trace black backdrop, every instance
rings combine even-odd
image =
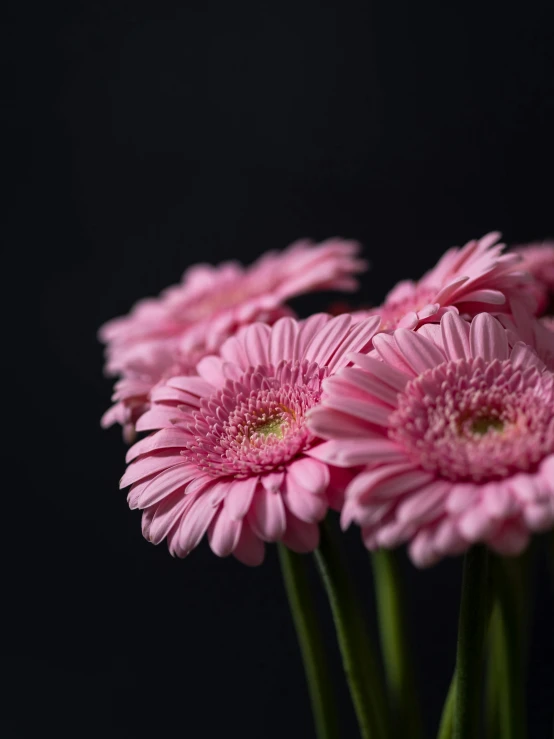
[[[363,3],[299,1],[293,3],[119,2],[15,3],[3,14],[5,165],[4,263],[5,473],[3,612],[9,617],[2,640],[3,666],[10,688],[0,719],[1,736],[27,739],[41,732],[64,737],[241,736],[245,739],[306,738],[313,736],[302,671],[273,549],[263,567],[251,570],[201,548],[184,562],[142,540],[138,513],[129,511],[116,485],[123,470],[124,447],[117,429],[101,433],[98,420],[109,401],[110,382],[102,376],[102,354],[94,336],[100,323],[129,309],[135,300],[176,281],[189,263],[237,257],[247,263],[268,248],[280,248],[300,236],[359,238],[374,267],[363,283],[365,301],[379,302],[398,279],[422,274],[448,246],[499,228],[510,243],[553,235],[554,95],[553,32],[546,2],[521,5],[462,3]],[[420,574],[406,563],[412,624],[429,727],[435,727],[453,663],[460,562],[449,561]],[[554,687],[553,602],[542,570],[533,630],[529,700],[533,737],[550,736]],[[355,530],[347,538],[366,605],[371,608],[370,572]],[[329,295],[297,300],[300,312],[325,308]],[[353,715],[343,690],[344,737],[355,737]]]

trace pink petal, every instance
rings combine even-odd
[[[371,402],[370,397],[366,400],[350,398],[341,394],[331,394],[325,397],[325,408],[334,409],[343,413],[376,425],[387,427],[392,408],[379,405],[375,402]]]
[[[248,520],[254,532],[261,539],[268,542],[277,541],[281,539],[286,528],[286,522],[285,507],[280,493],[268,492],[265,488],[260,487],[247,514]]]
[[[411,378],[417,374],[406,360],[403,354],[399,349],[397,343],[393,337],[383,333],[379,333],[373,339],[373,346],[384,362],[396,370],[406,375]]]
[[[180,376],[170,378],[167,382],[168,385],[175,387],[200,398],[213,392],[213,384],[200,377],[190,375],[192,376]],[[221,362],[218,357],[208,357],[211,359]]]
[[[212,551],[218,556],[225,557],[231,554],[236,548],[238,544],[242,529],[242,522],[230,519],[225,508],[221,506],[216,516],[213,520],[208,530],[208,538]]]
[[[137,420],[136,427],[136,431],[149,431],[172,426],[174,419],[178,418],[182,414],[175,408],[170,406],[154,405]]]
[[[482,504],[471,508],[465,513],[460,516],[458,523],[458,527],[461,534],[470,542],[477,542],[489,538],[498,528],[498,521],[491,516],[486,510]]]
[[[410,557],[415,565],[421,568],[425,568],[434,564],[438,561],[439,557],[433,546],[433,540],[430,530],[424,529],[417,534],[411,542],[409,548]]]
[[[350,327],[352,320],[350,315],[340,315],[330,320],[314,338],[305,353],[305,358],[322,366],[326,366],[331,358],[337,346],[346,336]]]
[[[496,518],[504,518],[513,515],[519,511],[519,503],[506,484],[500,483],[489,483],[483,487],[482,496],[482,503],[484,507],[490,515]]]
[[[373,337],[377,331],[381,321],[379,316],[372,316],[356,325],[337,346],[334,354],[328,362],[328,367],[331,372],[336,372],[340,366],[345,366],[348,362],[348,355],[351,353],[361,352],[369,346]]]
[[[179,546],[183,556],[185,556],[197,546],[206,532],[210,524],[218,509],[213,507],[205,495],[200,495],[186,512],[182,519],[179,532]]]
[[[473,357],[482,357],[486,360],[490,361],[497,359],[500,361],[507,359],[509,355],[509,351],[507,335],[505,330],[498,321],[489,314],[485,313],[480,313],[473,319],[470,329],[470,342],[471,352]]]
[[[149,528],[148,539],[154,544],[159,544],[168,534],[172,527],[179,523],[182,516],[194,501],[194,498],[184,496],[184,495],[177,494],[168,497],[155,507],[155,511],[154,516]]]
[[[427,487],[418,492],[408,496],[399,503],[396,511],[396,515],[399,522],[408,523],[416,523],[426,522],[438,516],[444,509],[446,494],[449,488],[449,484],[442,481],[438,481],[428,485]]]
[[[411,471],[415,468],[412,463],[405,463],[407,464],[387,465],[383,466],[376,469],[366,470],[358,474],[350,484],[347,489],[346,494],[347,498],[356,498],[362,495],[366,496],[371,493],[375,486],[394,477],[396,475],[407,471]]]
[[[247,328],[242,337],[243,342],[248,361],[251,366],[266,365],[270,363],[268,348],[269,340],[275,330],[275,326],[271,330],[267,325],[260,323],[255,323]],[[293,320],[291,319],[281,319],[281,321],[286,320]]]
[[[307,348],[308,348],[314,338],[331,319],[331,318],[328,314],[320,313],[311,316],[303,322],[301,323],[298,336],[298,359],[302,359],[305,358]]]
[[[369,431],[369,425],[360,420],[339,411],[327,407],[326,403],[309,410],[306,416],[307,425],[313,433],[322,438],[335,438],[339,439],[343,438],[347,439],[369,434],[375,436],[375,432]]]
[[[255,492],[258,484],[259,478],[256,476],[248,478],[234,481],[225,500],[225,506],[231,519],[239,521],[245,517],[251,504]]]
[[[126,471],[120,481],[120,489],[132,484],[151,474],[160,472],[163,470],[176,465],[185,467],[186,465],[181,454],[162,452],[137,459],[129,465]]]
[[[357,388],[371,395],[378,400],[388,405],[392,408],[396,407],[397,403],[398,392],[387,383],[364,369],[360,369],[356,367],[352,367],[344,370],[328,380],[328,385],[331,385],[331,381],[337,378],[343,378]]]
[[[205,382],[208,387],[213,388],[219,388],[224,385],[226,379],[223,373],[223,360],[219,357],[211,355],[201,359],[196,366],[196,370]]]
[[[268,492],[272,493],[276,493],[280,492],[282,487],[285,475],[284,472],[272,472],[264,475],[261,475],[259,479],[263,486]]]
[[[350,360],[361,367],[380,381],[390,387],[398,393],[403,391],[413,373],[410,369],[410,377],[405,373],[386,363],[370,356],[359,354],[348,355]]]
[[[297,351],[298,325],[297,321],[289,317],[285,317],[276,322],[271,331],[271,336],[269,348],[269,363],[275,366],[282,360],[294,360],[298,358],[296,355]]]
[[[441,289],[434,299],[434,302],[442,305],[446,305],[450,302],[452,302],[451,299],[462,285],[467,282],[469,278],[467,276],[463,276],[451,282]]]
[[[503,293],[497,290],[487,289],[482,289],[480,290],[476,290],[463,295],[463,302],[476,302],[497,305],[502,305],[507,301]]]
[[[184,486],[198,473],[195,469],[189,465],[177,465],[163,471],[154,478],[145,489],[139,499],[139,507],[144,508],[153,505],[168,496],[182,489],[184,492]]]
[[[444,354],[430,341],[422,336],[406,329],[397,329],[393,335],[395,340],[405,360],[413,369],[416,373],[420,374],[446,361]]]
[[[523,516],[525,523],[531,531],[540,532],[545,531],[551,528],[554,523],[554,507],[547,502],[537,503],[530,503],[523,508]]]
[[[287,469],[287,490],[296,485],[317,495],[318,494],[324,493],[329,484],[330,477],[327,465],[319,461],[306,456],[292,462]]]
[[[350,467],[369,464],[372,459],[378,458],[382,461],[398,463],[407,461],[406,455],[396,443],[387,439],[379,438],[361,438],[359,439],[344,439],[327,441],[314,447],[305,453],[309,456],[327,463],[341,467]]]
[[[426,486],[432,482],[434,478],[433,473],[423,470],[414,468],[413,467],[392,477],[387,478],[373,485],[372,489],[363,494],[359,497],[359,502],[364,503],[370,499],[374,502],[395,498],[408,492],[415,491],[424,486]]]
[[[248,566],[258,566],[263,562],[265,553],[265,548],[264,544],[252,531],[245,521],[242,528],[239,540],[232,554],[242,563]]]
[[[517,342],[513,347],[510,355],[510,359],[513,365],[517,368],[525,369],[529,367],[535,367],[540,370],[544,368],[544,363],[540,359],[534,350],[529,346],[521,342]]]
[[[283,496],[284,501],[288,509],[299,519],[308,523],[318,522],[324,518],[328,508],[327,501],[325,496],[312,494],[310,491],[293,484],[289,486]]]
[[[250,365],[245,351],[244,350],[243,343],[237,337],[232,336],[223,343],[220,350],[221,357],[226,361],[236,365],[242,369],[247,369]]]
[[[174,448],[185,448],[185,441],[191,437],[181,429],[175,427],[167,429],[163,429],[142,439],[133,445],[128,451],[126,457],[126,462],[129,463],[138,457],[143,454],[152,452],[157,450]]]
[[[470,333],[470,326],[468,322],[451,312],[447,312],[441,320],[440,326],[445,350],[448,358],[454,361],[461,359],[471,358],[469,337]]]

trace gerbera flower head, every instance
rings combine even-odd
[[[532,275],[533,281],[529,286],[535,298],[537,305],[536,311],[538,315],[542,314],[546,309],[549,303],[550,297],[554,291],[554,241],[546,241],[542,242],[536,242],[526,245],[515,247],[512,251],[522,257],[521,268]]]
[[[217,350],[223,341],[242,326],[257,321],[272,323],[281,317],[292,313],[285,303],[289,298],[318,290],[355,290],[358,285],[354,275],[366,269],[366,262],[358,258],[359,244],[339,239],[331,239],[316,245],[308,241],[298,241],[281,252],[268,252],[250,266],[245,268],[237,262],[226,262],[216,266],[201,264],[188,269],[183,276],[181,283],[164,290],[159,297],[140,301],[128,315],[109,321],[99,330],[99,337],[106,345],[106,373],[124,377],[116,386],[113,398],[115,405],[103,416],[102,425],[108,426],[115,422],[122,423],[130,434],[139,415],[149,407],[148,392],[157,383],[174,375],[193,373],[199,359]]]
[[[432,564],[444,556],[460,553],[476,542],[483,542],[501,554],[518,554],[526,545],[531,532],[546,529],[554,525],[554,374],[529,346],[520,341],[510,347],[509,333],[492,314],[480,314],[470,323],[450,312],[437,324],[424,326],[416,332],[398,328],[392,335],[380,334],[373,338],[374,351],[350,357],[356,366],[343,368],[333,377],[325,380],[323,401],[309,413],[308,424],[314,433],[328,440],[317,447],[317,457],[325,462],[343,466],[366,465],[347,489],[342,515],[343,527],[354,521],[360,525],[367,548],[392,547],[408,541],[411,558],[419,567]]]
[[[136,443],[128,452],[129,466],[120,484],[131,487],[128,498],[131,508],[143,509],[143,534],[155,544],[166,538],[172,555],[185,556],[197,546],[206,532],[212,550],[221,557],[232,553],[245,564],[256,565],[263,560],[264,542],[282,541],[294,551],[307,552],[317,547],[319,533],[318,524],[330,506],[341,508],[343,491],[352,474],[321,461],[314,454],[320,441],[306,425],[306,413],[320,402],[322,381],[348,363],[350,353],[368,348],[379,323],[378,317],[354,324],[352,317],[317,314],[302,322],[286,316],[270,326],[258,322],[244,328],[223,344],[219,355],[207,356],[197,364],[198,375],[173,377],[151,391],[152,407],[137,421],[138,430],[159,430]]]
[[[417,282],[406,280],[399,282],[387,296],[383,304],[368,311],[358,312],[360,316],[381,315],[383,331],[391,331],[397,328],[415,329],[426,322],[438,322],[444,313],[450,310],[471,316],[483,311],[510,311],[510,295],[527,295],[522,286],[531,278],[520,268],[520,257],[515,254],[503,254],[505,245],[498,242],[501,233],[492,232],[477,240],[469,241],[463,248],[455,247],[448,250],[434,267]]]

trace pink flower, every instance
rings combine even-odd
[[[243,329],[224,343],[219,356],[207,356],[198,363],[198,375],[173,377],[151,392],[152,406],[136,423],[139,430],[161,429],[136,443],[127,454],[128,468],[120,484],[131,487],[128,499],[131,508],[143,509],[143,534],[156,545],[166,537],[172,554],[183,557],[198,545],[206,532],[212,550],[219,556],[233,555],[246,564],[257,565],[263,560],[265,542],[282,541],[293,550],[303,552],[315,549],[319,535],[318,522],[324,517],[329,506],[340,507],[345,486],[352,476],[348,471],[331,467],[313,456],[319,440],[305,424],[305,413],[319,403],[322,380],[348,363],[348,354],[368,347],[380,321],[376,317],[354,325],[350,315],[334,317],[318,313],[302,323],[285,316],[272,327],[258,322]]]
[[[522,259],[521,268],[531,274],[534,280],[530,287],[537,302],[537,314],[539,315],[545,311],[549,301],[549,295],[554,292],[554,241],[545,241],[543,242],[537,242],[522,246],[514,247],[513,252],[519,255]]]
[[[349,356],[357,366],[344,368],[324,382],[323,402],[309,413],[308,424],[314,433],[328,440],[314,450],[320,460],[345,467],[366,465],[347,489],[342,515],[343,527],[354,521],[360,525],[367,548],[392,547],[408,541],[411,558],[417,566],[428,566],[444,556],[460,553],[476,542],[484,542],[500,554],[516,554],[526,546],[531,532],[546,529],[554,525],[554,374],[523,341],[510,348],[507,330],[490,314],[480,314],[470,323],[450,312],[438,324],[423,326],[418,332],[398,328],[392,336],[382,333],[373,338],[374,352]]]
[[[192,373],[199,359],[217,350],[221,343],[241,326],[257,321],[272,323],[280,317],[292,313],[283,303],[288,299],[307,292],[330,289],[353,290],[358,286],[353,275],[365,269],[366,263],[357,257],[359,246],[355,242],[331,239],[318,245],[305,241],[296,242],[280,253],[269,251],[248,268],[236,262],[227,262],[215,267],[207,264],[196,265],[185,272],[180,284],[167,289],[158,297],[140,301],[128,315],[109,321],[100,329],[99,336],[106,345],[106,371],[110,374],[120,374],[124,377],[116,386],[113,398],[116,404],[103,416],[102,425],[106,427],[115,422],[123,423],[129,434],[141,412],[149,406],[148,393],[153,386],[172,375]]]
[[[361,317],[369,315],[380,315],[382,320],[381,330],[389,332],[399,327],[414,329],[427,322],[437,322],[447,310],[470,315],[483,311],[510,311],[509,301],[512,294],[524,297],[527,293],[522,286],[531,278],[522,272],[519,257],[514,254],[503,254],[504,244],[497,243],[500,233],[493,232],[479,239],[468,242],[463,248],[453,247],[446,252],[434,268],[429,271],[417,282],[407,280],[399,282],[387,296],[383,304],[368,311],[362,311],[357,314]]]

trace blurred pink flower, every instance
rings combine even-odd
[[[330,239],[316,246],[308,241],[296,242],[281,252],[268,252],[247,268],[236,262],[228,262],[215,266],[199,264],[186,271],[180,284],[164,290],[159,297],[142,300],[125,316],[111,320],[100,329],[99,337],[106,345],[106,370],[108,374],[124,376],[116,385],[113,399],[116,404],[102,418],[103,427],[119,422],[126,427],[127,434],[131,436],[134,423],[148,405],[148,392],[156,383],[173,375],[191,373],[200,358],[217,350],[223,341],[241,326],[257,321],[272,323],[280,317],[292,313],[284,304],[289,298],[317,290],[355,290],[358,285],[354,275],[364,270],[367,264],[358,258],[359,244],[339,239]]]
[[[131,508],[143,509],[143,534],[156,544],[166,538],[172,554],[183,557],[198,545],[206,532],[213,552],[222,557],[232,554],[247,565],[258,565],[264,557],[264,542],[281,541],[297,552],[311,551],[318,545],[319,525],[329,506],[340,508],[346,483],[352,478],[351,472],[331,467],[313,456],[319,441],[305,424],[305,413],[319,403],[322,380],[348,363],[347,354],[368,348],[380,321],[375,317],[354,325],[350,315],[334,317],[319,313],[302,322],[285,316],[271,327],[260,322],[244,328],[224,343],[219,356],[207,356],[198,363],[198,376],[175,376],[151,391],[152,406],[137,422],[137,430],[161,429],[136,443],[127,454],[129,465],[120,486],[131,486],[128,499]]]
[[[358,311],[356,316],[380,315],[382,320],[381,330],[389,332],[399,327],[413,329],[427,322],[437,322],[448,310],[471,316],[483,311],[510,311],[510,296],[515,295],[521,298],[530,297],[524,286],[531,278],[523,272],[520,265],[521,260],[516,254],[503,254],[504,244],[497,243],[501,233],[491,232],[480,239],[468,242],[463,248],[453,247],[446,252],[435,266],[417,282],[406,280],[399,282],[387,296],[384,303],[368,311]]]
[[[529,286],[537,302],[537,307],[536,311],[538,315],[542,314],[548,306],[550,293],[554,293],[554,241],[546,241],[542,242],[535,242],[527,245],[515,247],[512,251],[522,258],[521,268],[531,274],[534,279],[534,283]]]
[[[392,547],[408,541],[411,558],[417,566],[429,566],[444,556],[461,553],[475,542],[484,542],[500,554],[517,554],[526,546],[531,532],[546,529],[554,525],[554,373],[546,368],[533,349],[520,341],[510,348],[508,331],[492,316],[483,312],[470,323],[450,312],[438,324],[425,325],[417,332],[399,328],[393,335],[381,333],[373,338],[373,352],[349,356],[357,366],[345,368],[324,382],[323,403],[308,413],[308,424],[314,433],[328,440],[314,450],[321,461],[345,467],[367,465],[347,488],[342,515],[343,527],[354,521],[360,525],[367,548]]]

